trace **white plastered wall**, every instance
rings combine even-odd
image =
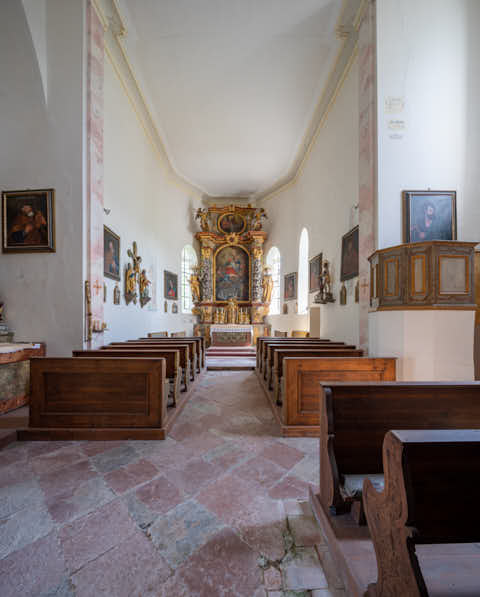
[[[46,341],[49,356],[66,355],[74,348],[81,348],[83,328],[82,249],[82,99],[83,2],[65,2],[61,0],[47,0],[38,5],[38,19],[32,12],[28,21],[21,0],[5,0],[0,3],[0,77],[2,83],[0,111],[0,190],[18,190],[30,188],[55,188],[56,253],[0,254],[0,301],[5,302],[6,323],[15,331],[16,340]]]
[[[113,305],[114,280],[105,278],[107,289],[107,300],[104,306],[104,318],[109,328],[104,335],[105,342],[136,338],[153,331],[185,331],[190,335],[193,331],[193,317],[181,313],[181,251],[185,244],[193,244],[194,223],[193,218],[194,200],[187,191],[166,176],[163,165],[141,125],[133,107],[110,60],[106,54],[105,59],[104,97],[104,207],[111,212],[104,217],[104,223],[120,236],[122,282],[118,283],[121,290],[121,305]],[[126,305],[124,298],[124,271],[129,259],[126,251],[132,248],[132,241],[137,241],[138,252],[142,258],[141,267],[146,269],[152,283],[150,290],[153,300],[141,309],[139,302]],[[164,294],[163,285],[164,269],[178,274],[179,286],[178,314],[172,314],[172,301],[168,300],[168,313],[164,312]]]
[[[282,283],[281,290],[283,298],[283,275],[298,270],[298,249],[301,230],[306,226],[309,236],[309,258],[321,253],[330,262],[335,304],[321,305],[321,335],[336,340],[340,340],[357,345],[359,341],[358,305],[354,301],[354,289],[356,280],[347,281],[347,306],[339,306],[341,242],[341,237],[359,222],[356,207],[358,201],[358,67],[355,59],[332,107],[305,161],[304,166],[295,182],[284,190],[263,201],[261,205],[266,209],[269,219],[266,228],[269,234],[266,251],[273,245],[279,248],[282,260]],[[295,301],[289,301],[289,315],[268,316],[268,320],[272,325],[272,330],[288,331],[309,329],[309,316],[294,313]],[[309,303],[313,301],[314,294],[309,294]]]
[[[402,243],[402,227],[401,190],[457,190],[458,240],[480,241],[480,112],[478,108],[480,97],[480,72],[478,65],[480,42],[478,31],[480,24],[480,2],[473,0],[384,0],[377,2],[378,68],[378,149],[379,154],[378,181],[379,204],[378,223],[379,249]],[[391,97],[404,103],[404,109],[389,113],[385,103]]]
[[[480,73],[478,66],[480,43],[477,32],[480,25],[480,2],[472,0],[383,0],[377,3],[378,67],[378,229],[379,249],[403,242],[401,196],[403,190],[457,190],[458,240],[480,241],[480,112],[478,108],[480,97]],[[404,380],[473,380],[473,311],[422,310],[417,312],[405,311],[387,311],[369,314],[370,352],[371,356],[395,356],[399,357],[397,377]],[[392,111],[387,106],[394,104],[401,107]]]

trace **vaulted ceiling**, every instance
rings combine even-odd
[[[133,31],[137,64],[141,72],[157,126],[172,164],[178,173],[209,196],[253,196],[272,186],[290,169],[310,123],[341,42],[334,35],[343,0],[135,0],[122,3],[128,10],[129,34]]]

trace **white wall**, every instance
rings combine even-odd
[[[379,183],[378,243],[381,248],[402,242],[401,190],[457,190],[458,240],[480,241],[480,170],[478,166],[480,159],[480,72],[478,66],[480,47],[478,32],[480,24],[480,2],[473,0],[382,0],[377,3],[378,65],[378,85]],[[385,112],[385,100],[390,97],[401,98],[405,106],[402,112],[392,113]],[[395,130],[391,128],[391,120],[402,121],[405,127]]]
[[[321,307],[321,336],[356,344],[359,340],[358,305],[354,301],[354,287],[356,280],[346,282],[348,295],[346,306],[339,306],[341,241],[342,236],[358,223],[357,212],[354,208],[358,201],[358,70],[355,60],[330,112],[314,143],[311,151],[297,180],[283,191],[262,202],[269,218],[266,230],[270,233],[265,253],[274,244],[280,249],[282,260],[282,298],[283,294],[283,274],[298,271],[298,249],[301,230],[306,227],[309,234],[309,248],[310,258],[322,252],[324,259],[330,260],[335,303]],[[308,330],[308,315],[294,315],[294,302],[289,302],[289,315],[270,316],[268,320],[274,330],[290,331],[296,329]],[[315,294],[310,294],[311,303]]]
[[[105,277],[107,288],[107,301],[104,307],[104,317],[109,329],[104,335],[105,342],[135,338],[152,331],[193,331],[193,316],[182,314],[180,296],[177,302],[178,314],[171,314],[172,301],[168,301],[168,314],[164,313],[163,273],[165,269],[178,274],[180,292],[181,254],[183,246],[188,243],[193,244],[193,233],[195,229],[192,216],[194,206],[193,201],[185,190],[166,178],[157,154],[146,135],[110,61],[106,54],[105,59],[104,118],[104,207],[112,211],[103,218],[105,224],[121,237],[121,260],[122,280],[119,284],[122,295],[120,306],[113,305],[113,290],[116,282]],[[133,240],[137,242],[138,252],[142,257],[142,268],[154,273],[152,291],[155,298],[142,309],[139,303],[126,305],[124,298],[124,271],[128,261],[127,250],[132,247]]]
[[[82,268],[81,234],[82,228],[82,92],[83,2],[65,2],[61,0],[46,0],[40,10],[41,18],[30,20],[39,53],[38,60],[21,0],[2,0],[0,7],[0,78],[2,82],[0,120],[0,189],[5,190],[54,187],[56,194],[56,253],[28,254],[0,254],[0,300],[6,303],[5,313],[8,325],[15,330],[15,339],[46,341],[49,355],[69,354],[72,348],[81,348],[83,327]],[[48,78],[48,104],[45,97],[39,65],[43,75]],[[45,26],[49,34],[45,38]]]

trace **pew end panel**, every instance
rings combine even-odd
[[[421,430],[389,431],[385,436],[382,453],[385,478],[384,492],[378,492],[367,477],[364,482],[364,506],[375,551],[378,571],[377,581],[369,585],[367,593],[368,597],[384,597],[397,596],[428,597],[429,593],[422,571],[422,560],[417,557],[416,545],[454,544],[478,543],[480,539],[480,517],[477,501],[480,470],[480,430],[463,429],[459,430]],[[455,568],[449,572],[449,579],[455,587]]]
[[[285,358],[283,362],[283,390],[282,418],[284,425],[310,427],[317,438],[320,433],[320,383],[331,381],[393,381],[396,377],[396,358],[342,357],[330,356],[323,358],[312,357],[294,358]]]
[[[29,427],[38,429],[121,428],[162,428],[166,422],[165,369],[165,360],[161,358],[144,359],[126,358],[121,360],[113,358],[34,358],[31,362],[31,402]]]

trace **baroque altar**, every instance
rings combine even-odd
[[[197,335],[203,335],[211,342],[211,326],[215,325],[217,332],[223,326],[232,330],[234,325],[251,326],[253,343],[260,336],[268,332],[265,320],[269,310],[272,283],[270,273],[265,270],[263,262],[263,245],[267,237],[262,221],[266,216],[264,209],[247,206],[231,205],[220,207],[199,208],[196,213],[201,229],[195,236],[200,245],[200,264],[190,279],[193,300],[195,305],[193,312],[199,318],[193,332]]]

